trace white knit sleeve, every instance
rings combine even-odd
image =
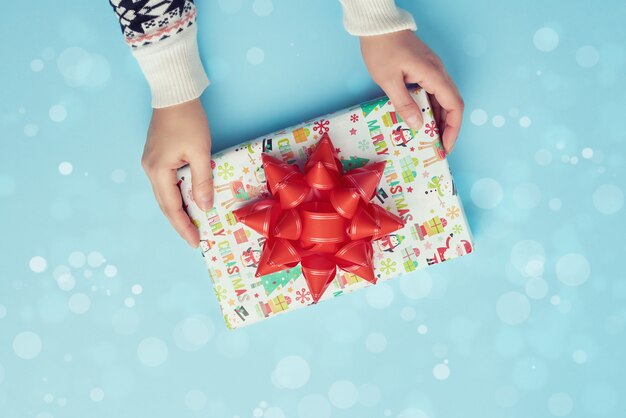
[[[366,36],[377,35],[394,32],[402,30],[418,30],[415,21],[410,13],[397,7],[394,0],[340,0],[344,13],[343,23],[347,32],[356,36]]]
[[[149,84],[152,95],[152,108],[160,108],[182,103],[199,97],[209,84],[208,78],[201,62],[197,42],[197,27],[194,25],[170,38],[162,40],[156,43],[131,50]]]
[[[185,102],[199,97],[208,85],[209,81],[200,59],[197,41],[196,8],[193,0],[108,0],[117,16],[125,41],[130,48],[150,86],[152,97],[152,107],[157,108],[165,107]]]

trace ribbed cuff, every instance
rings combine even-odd
[[[369,36],[395,32],[408,29],[413,31],[417,30],[416,24],[411,14],[404,10],[397,7],[394,0],[340,0],[344,11],[344,26],[347,32],[356,36]]]
[[[159,41],[154,44],[131,50],[137,60],[149,84],[152,95],[152,108],[160,108],[182,103],[199,97],[208,85],[209,81],[200,59],[197,42],[197,28],[195,24],[167,39]]]

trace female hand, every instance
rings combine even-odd
[[[155,197],[162,211],[176,231],[193,247],[197,247],[199,243],[199,232],[183,209],[176,170],[189,163],[192,179],[193,198],[197,205],[206,211],[213,207],[213,182],[211,166],[211,137],[208,122],[200,100],[196,99],[184,103],[168,107],[154,109],[141,162],[144,169],[151,183]]]
[[[418,83],[430,96],[436,123],[439,128],[446,153],[451,151],[458,136],[462,120],[464,103],[456,86],[447,73],[442,62],[436,54],[411,31],[405,30],[382,35],[360,37],[361,49],[364,61],[373,80],[385,91],[400,116],[412,129],[419,129],[423,123],[421,111],[410,95],[405,85],[407,83]]]

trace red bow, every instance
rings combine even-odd
[[[264,171],[272,198],[254,202],[233,212],[236,219],[263,235],[266,239],[256,273],[257,277],[295,267],[299,262],[315,304],[319,299],[336,275],[336,267],[358,276],[374,284],[377,280],[373,270],[371,242],[403,227],[405,223],[402,219],[370,201],[374,196],[382,176],[386,162],[377,162],[345,173],[329,136],[325,133],[306,165],[304,175],[296,165],[289,165],[266,154],[262,155]]]

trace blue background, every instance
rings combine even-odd
[[[476,253],[339,299],[232,332],[225,329],[200,254],[184,244],[161,214],[139,163],[151,110],[148,88],[121,35],[114,14],[105,0],[85,2],[11,2],[3,5],[1,21],[0,122],[0,417],[297,417],[498,418],[626,416],[625,373],[626,278],[623,273],[626,110],[625,6],[623,2],[543,1],[505,2],[494,0],[400,2],[416,16],[420,36],[441,56],[465,98],[466,110],[460,140],[449,159],[476,241]],[[357,39],[345,34],[337,1],[224,0],[198,3],[200,49],[212,84],[203,96],[217,149],[380,95],[361,62]]]

